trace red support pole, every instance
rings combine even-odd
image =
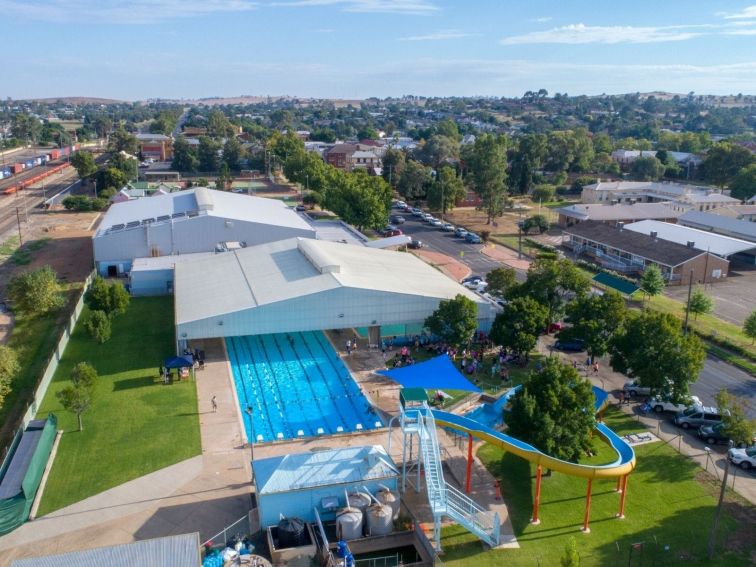
[[[539,514],[540,500],[541,485],[542,471],[542,467],[539,463],[537,466],[536,482],[535,495],[533,517],[530,523],[536,525],[540,524]]]
[[[585,511],[584,524],[582,530],[585,534],[590,532],[589,522],[590,514],[591,499],[592,489],[592,479],[588,479],[588,484],[586,498],[586,507]]]
[[[470,495],[471,487],[472,462],[473,460],[473,438],[471,434],[468,434],[468,452],[467,459],[466,476],[465,493]]]
[[[627,490],[628,475],[625,475],[622,479],[622,492],[620,498],[620,508],[618,513],[617,518],[621,519],[625,519],[624,509],[625,511],[625,505]]]
[[[622,476],[618,476],[616,485],[615,492],[621,492],[622,490],[622,482],[623,478]]]

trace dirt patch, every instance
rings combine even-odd
[[[468,266],[449,256],[438,252],[434,252],[426,250],[417,250],[412,252],[453,279],[458,282],[470,275],[471,270]]]

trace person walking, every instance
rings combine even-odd
[[[346,351],[348,356],[352,354],[351,353],[352,344],[350,339],[349,338],[346,342]]]
[[[212,409],[214,413],[217,412],[217,399],[216,395],[213,395],[211,399],[211,403]]]

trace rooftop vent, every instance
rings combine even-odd
[[[334,273],[340,273],[340,265],[318,246],[318,242],[311,239],[298,239],[298,249],[311,263],[321,274]]]
[[[695,246],[695,242],[693,241],[687,241],[686,246],[690,248],[694,248]]]
[[[620,232],[623,230],[624,226],[624,222],[620,221],[618,221],[617,224],[617,226]]]
[[[213,210],[214,208],[212,196],[210,192],[207,188],[202,187],[195,190],[195,197],[197,204],[197,206],[200,211],[204,211]]]
[[[169,215],[161,215],[157,217],[157,221],[160,222],[165,221],[170,219],[172,217]]]
[[[131,221],[126,224],[126,228],[132,228],[136,227],[140,225],[140,221]]]
[[[652,231],[651,230],[650,235],[654,240],[656,240],[658,236],[658,232],[656,231]]]
[[[171,218],[178,218],[183,217],[187,214],[184,212],[176,212],[178,213],[173,213],[171,216]]]
[[[115,224],[117,225],[113,225],[110,230],[113,231],[123,230],[122,229],[126,226],[123,224]]]

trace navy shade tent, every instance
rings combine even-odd
[[[443,389],[450,389],[477,392],[481,392],[481,389],[469,381],[466,377],[462,375],[448,355],[444,354],[424,362],[389,370],[382,370],[377,372],[399,383],[406,388]]]
[[[177,369],[190,368],[191,370],[192,378],[194,378],[194,363],[192,357],[188,355],[184,355],[182,356],[176,356],[170,357],[165,360],[164,365],[167,371],[173,369]]]

